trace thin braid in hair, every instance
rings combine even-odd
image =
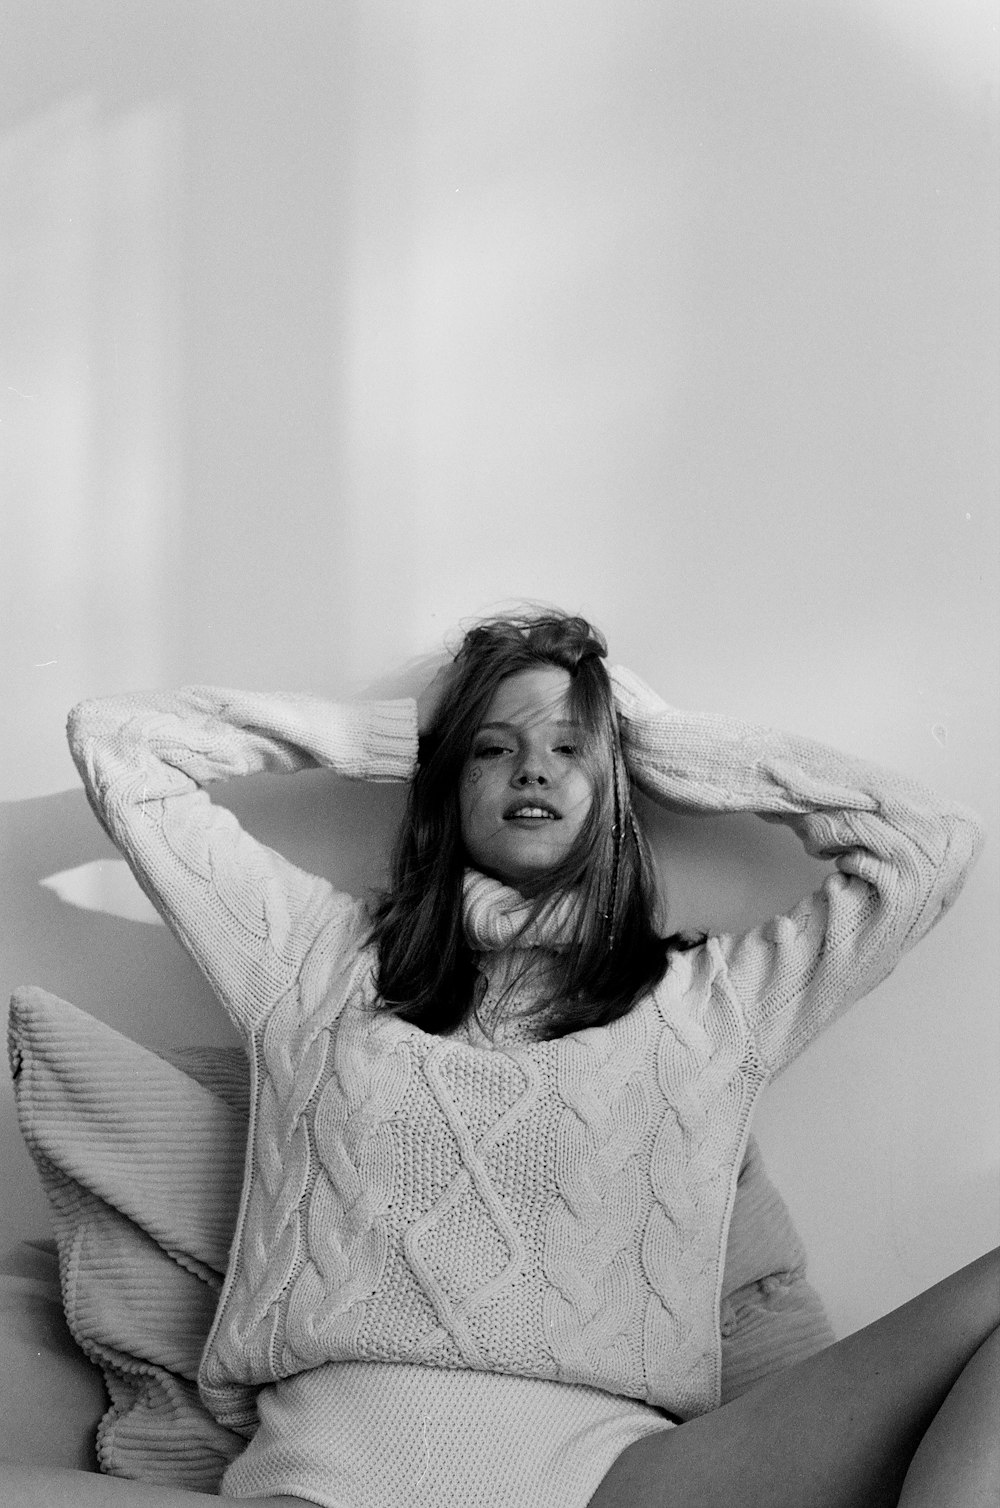
[[[622,802],[618,758],[613,756],[612,761],[612,777],[614,810],[612,832],[613,851],[610,896],[606,916],[608,924],[608,943],[610,949],[614,947],[616,935],[616,913],[623,841],[622,818]]]

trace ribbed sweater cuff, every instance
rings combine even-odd
[[[352,704],[359,717],[358,729],[359,751],[367,778],[377,780],[405,780],[411,777],[416,766],[418,745],[415,700],[408,699]]]

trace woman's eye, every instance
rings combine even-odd
[[[555,752],[569,756],[576,756],[579,752],[578,746],[573,744],[563,744],[556,747]]]
[[[473,748],[473,758],[495,758],[500,757],[509,751],[505,746],[497,744],[487,744]]]

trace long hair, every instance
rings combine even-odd
[[[546,957],[544,1034],[549,1038],[619,1018],[664,975],[671,947],[686,945],[681,937],[664,938],[657,933],[658,887],[648,847],[633,812],[631,783],[624,762],[602,635],[583,618],[551,611],[485,620],[467,632],[456,655],[454,671],[431,731],[421,739],[418,768],[394,855],[390,889],[375,907],[371,937],[377,946],[377,987],[381,1005],[434,1034],[456,1027],[474,1002],[477,966],[463,927],[463,882],[467,861],[462,840],[459,801],[461,776],[476,733],[499,684],[515,673],[543,665],[568,671],[571,714],[584,731],[582,757],[594,790],[590,810],[571,850],[532,892],[524,926],[530,926],[558,894],[572,891],[577,902],[567,945]]]

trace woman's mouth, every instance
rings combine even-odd
[[[523,803],[508,809],[504,815],[504,821],[521,821],[536,822],[560,820],[560,814],[547,805]]]

